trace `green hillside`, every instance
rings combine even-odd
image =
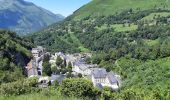
[[[16,34],[16,33],[8,31],[2,30],[0,30],[0,86],[3,83],[7,83],[22,79],[23,77],[24,79],[24,74],[21,73],[24,73],[24,66],[28,63],[31,58],[31,52],[29,51],[33,45],[30,41],[30,40],[18,37]]]
[[[170,1],[168,0],[125,0],[127,1],[121,0],[94,0],[74,13],[75,19],[79,19],[84,18],[88,16],[93,16],[110,15],[117,14],[125,10],[132,9],[136,11],[136,12],[140,10],[155,9],[155,8],[158,9],[160,8],[169,9],[170,5]]]
[[[170,53],[170,8],[170,1],[168,0],[105,0],[93,0],[92,2],[84,6],[78,10],[72,15],[59,24],[55,24],[31,36],[36,44],[41,45],[45,47],[50,51],[55,52],[60,51],[72,53],[75,52],[93,52],[93,57],[87,62],[93,63],[105,68],[109,71],[113,71],[121,75],[123,85],[119,92],[114,92],[113,95],[107,95],[106,97],[114,99],[123,100],[169,100],[169,95],[168,89],[170,88],[167,80],[169,76],[169,72],[167,71],[170,67],[169,61]]]
[[[153,25],[159,20],[156,20],[157,19],[164,17],[169,18],[170,11],[169,9],[170,1],[168,0],[129,0],[125,2],[122,0],[105,0],[107,1],[99,0],[93,0],[88,4],[75,11],[74,14],[67,18],[62,22],[58,24],[55,24],[33,35],[36,44],[44,46],[48,48],[48,50],[53,51],[79,52],[83,51],[96,50],[103,50],[103,45],[107,43],[111,43],[114,41],[110,42],[101,43],[102,42],[99,38],[101,37],[102,41],[107,36],[101,35],[107,31],[112,31],[112,35],[116,33],[125,33],[134,31],[138,29],[139,25],[146,25],[146,23],[149,25]],[[101,47],[96,47],[100,44],[102,44]],[[155,18],[154,22],[152,19]],[[146,22],[149,20],[151,20],[152,21]],[[75,20],[75,19],[79,19],[80,20]],[[111,35],[111,32],[108,33]],[[59,44],[63,44],[62,46]],[[69,48],[69,50],[67,49],[65,48]],[[91,41],[92,43],[89,42]]]
[[[4,96],[0,96],[0,100],[57,100],[55,99],[60,100],[80,100],[82,99],[78,99],[73,97],[65,97],[56,93],[55,92],[57,91],[52,91],[56,94],[50,95],[46,95],[46,94],[42,92],[38,93],[34,93],[25,95],[15,96],[10,96],[8,97]]]

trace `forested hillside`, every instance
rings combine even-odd
[[[2,30],[0,30],[0,86],[3,83],[7,83],[22,79],[23,77],[24,79],[24,66],[28,63],[31,58],[31,54],[29,50],[30,50],[33,45],[30,40],[21,38],[16,35],[16,33],[8,31]]]
[[[122,89],[114,94],[114,99],[123,99],[136,100],[137,98],[140,100],[169,99],[169,90],[170,88],[168,84],[170,66],[169,62],[170,52],[170,6],[169,8],[170,2],[169,0],[126,0],[126,2],[123,0],[93,0],[92,2],[79,9],[75,13],[59,24],[55,24],[44,30],[33,35],[34,42],[45,47],[50,51],[54,52],[58,51],[69,52],[88,52],[92,51],[93,55],[92,59],[88,59],[88,63],[93,63],[105,68],[109,71],[111,70],[121,75],[123,82]]]

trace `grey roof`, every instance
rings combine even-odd
[[[86,63],[82,62],[83,61],[77,61],[73,63],[75,64],[73,65],[79,66]]]
[[[36,47],[38,48],[32,48],[32,50],[39,50],[43,51],[43,47],[39,46]]]
[[[71,62],[72,60],[72,62],[75,61],[76,57],[75,57],[72,55],[67,55],[65,56],[65,60],[66,60]]]
[[[60,83],[65,79],[65,76],[63,75],[54,75],[54,73],[51,77],[51,80],[52,82],[56,80]]]
[[[63,52],[59,52],[58,54],[57,52],[57,56],[64,57],[62,58],[66,59],[66,57],[64,53]]]
[[[37,46],[37,48],[42,50],[45,49],[41,46]]]
[[[91,64],[86,64],[84,61],[80,60],[76,62],[75,61],[74,65],[79,67],[81,70],[85,70],[89,68],[93,68],[97,66],[94,64],[95,65]]]
[[[83,64],[78,67],[82,70],[85,70],[89,68],[90,67],[86,64]]]
[[[109,73],[107,76],[110,83],[111,84],[117,83],[118,82],[116,77],[115,77],[114,73]]]
[[[102,68],[95,68],[94,70],[93,68],[92,74],[94,77],[95,78],[105,78],[107,76],[107,72],[106,69]]]
[[[88,68],[88,67],[84,62],[78,61],[73,64],[76,66],[77,66],[82,70],[84,70]]]

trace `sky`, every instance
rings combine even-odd
[[[27,1],[32,2],[37,5],[46,9],[56,14],[60,14],[66,17],[67,16],[71,15],[72,13],[82,6],[86,4],[92,0],[24,0]]]

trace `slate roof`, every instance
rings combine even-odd
[[[72,55],[66,55],[65,58],[66,61],[68,61],[72,62],[76,61],[76,57],[75,57]]]
[[[57,81],[61,84],[62,82],[66,77],[63,75],[53,75],[52,74],[51,79],[52,82],[56,80]]]
[[[88,67],[84,62],[78,61],[73,64],[76,66],[77,66],[82,70],[84,70],[88,68]]]
[[[95,68],[94,70],[93,68],[92,74],[94,77],[95,78],[106,78],[107,74],[107,73],[106,69],[102,68]]]
[[[111,72],[110,74],[109,72],[107,76],[110,83],[111,84],[118,83],[117,78],[116,78],[114,73]]]
[[[65,60],[65,56],[66,57],[64,53],[60,52],[54,54],[57,56],[59,56],[64,58]]]
[[[84,62],[80,61],[76,61],[74,64],[74,65],[79,66],[85,64]]]
[[[85,70],[89,68],[93,68],[97,66],[98,65],[93,64],[95,65],[91,64],[87,64],[82,60],[78,60],[80,61],[75,62],[74,65],[79,67],[81,70]]]

